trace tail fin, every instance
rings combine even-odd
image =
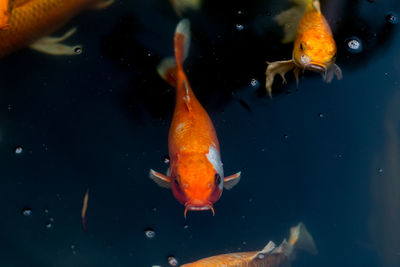
[[[190,42],[190,23],[188,19],[183,19],[177,25],[174,38],[174,42],[175,58],[171,57],[164,58],[158,66],[157,71],[161,77],[171,85],[171,86],[176,87],[177,77],[177,69],[182,67],[183,62],[186,58],[188,54],[189,50]]]
[[[296,249],[302,250],[307,252],[315,256],[318,252],[313,239],[311,235],[306,228],[302,222],[300,222],[297,226],[293,227],[290,229],[290,233],[289,244],[290,244]]]
[[[282,40],[283,43],[289,43],[294,41],[296,35],[297,25],[303,16],[306,11],[314,9],[320,12],[320,7],[319,0],[291,0],[296,5],[291,8],[282,12],[274,17],[274,19],[284,30],[284,37]]]
[[[187,56],[189,51],[191,34],[190,31],[190,21],[187,19],[182,19],[178,24],[176,28],[174,39],[175,57],[175,59],[177,63],[177,68],[181,68],[184,60],[185,60]]]

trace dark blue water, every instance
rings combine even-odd
[[[272,100],[264,95],[265,61],[290,59],[292,46],[279,44],[282,33],[271,17],[290,6],[282,1],[206,1],[201,10],[186,13],[192,24],[192,47],[185,65],[192,87],[214,122],[218,135],[226,174],[242,171],[241,182],[230,191],[225,191],[215,206],[216,215],[212,217],[210,212],[190,212],[186,221],[183,216],[184,207],[175,200],[170,191],[159,187],[147,178],[150,167],[164,173],[168,166],[163,162],[167,152],[167,137],[174,104],[174,90],[159,78],[155,70],[159,60],[173,53],[172,40],[175,27],[179,20],[167,1],[119,1],[105,11],[86,11],[68,23],[59,33],[77,25],[79,31],[67,42],[83,44],[83,55],[69,57],[53,57],[26,49],[0,60],[0,209],[0,266],[168,266],[167,257],[172,254],[182,263],[227,252],[259,250],[271,240],[277,243],[288,236],[289,228],[302,220],[312,234],[319,251],[317,256],[299,254],[292,266],[400,266],[400,142],[399,25],[388,22],[387,15],[400,13],[400,3],[396,1],[321,1],[323,11],[332,27],[338,47],[337,63],[343,70],[344,80],[325,84],[317,74],[307,73],[301,78],[298,90],[292,74],[287,75],[288,84],[281,87],[278,79]],[[86,233],[82,228],[80,215],[83,197],[88,187],[90,191]],[[346,39],[356,36],[362,43],[362,52],[348,52]],[[154,228],[157,236],[148,240],[143,231],[148,227]],[[31,216],[22,215],[23,208],[31,209]],[[22,146],[22,154],[14,153],[17,146]],[[256,79],[259,86],[251,86],[251,79]],[[243,25],[243,30],[238,30],[237,24]]]

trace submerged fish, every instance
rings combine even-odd
[[[266,90],[271,97],[272,91],[272,86],[275,75],[280,74],[284,82],[286,82],[284,74],[293,69],[298,85],[300,70],[310,70],[322,73],[326,82],[331,82],[335,75],[340,80],[342,77],[342,73],[339,67],[335,64],[336,56],[336,44],[333,38],[331,30],[329,25],[321,12],[319,0],[292,0],[296,5],[290,9],[283,12],[275,17],[278,24],[284,27],[285,35],[282,42],[287,43],[294,41],[294,46],[291,60],[279,61],[268,63],[269,64],[266,70]]]
[[[180,17],[186,12],[189,10],[198,10],[200,9],[202,4],[202,0],[170,0],[170,2],[176,14]]]
[[[22,48],[29,46],[38,51],[54,55],[70,55],[76,53],[77,46],[69,46],[59,43],[66,39],[74,33],[77,29],[73,29],[60,37],[48,37],[53,33],[64,25],[73,17],[83,10],[89,8],[102,9],[112,4],[114,0],[12,0],[12,8],[8,24],[9,24],[8,30],[4,31],[0,31],[0,58]]]
[[[284,240],[279,246],[276,246],[274,242],[270,241],[261,251],[247,252],[223,254],[223,255],[214,256],[202,259],[195,262],[182,265],[181,267],[257,267],[269,267],[290,266],[290,262],[294,259],[294,250],[303,250],[313,254],[318,254],[312,237],[301,222],[297,226],[290,229],[290,236],[289,241]]]
[[[169,148],[170,166],[166,175],[150,170],[150,178],[163,187],[171,188],[175,198],[185,206],[185,217],[188,210],[210,210],[214,213],[213,204],[220,198],[223,188],[230,189],[239,182],[240,172],[224,178],[223,166],[221,161],[219,144],[214,127],[207,113],[197,99],[192,90],[183,69],[183,63],[188,53],[190,42],[190,22],[185,18],[179,22],[176,29],[174,40],[175,58],[166,58],[159,65],[158,72],[166,81],[176,88],[176,99],[175,110],[169,132],[168,144]]]
[[[0,30],[7,30],[9,26],[8,21],[9,21],[10,11],[10,0],[0,0]]]

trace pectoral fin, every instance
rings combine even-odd
[[[157,172],[151,169],[149,173],[149,178],[153,180],[156,184],[158,184],[160,187],[169,188],[171,187],[171,179],[167,176]]]
[[[81,49],[81,46],[71,46],[65,45],[60,43],[68,38],[76,32],[76,28],[73,28],[60,37],[44,37],[38,40],[34,43],[30,45],[30,49],[31,48],[40,52],[53,55],[70,55],[79,54]]]
[[[335,75],[339,81],[340,80],[343,78],[342,73],[342,72],[339,66],[335,64],[333,64],[327,71],[326,76],[325,74],[324,81],[328,83],[330,83],[333,79]]]
[[[279,74],[282,77],[283,83],[286,83],[285,74],[294,68],[295,68],[295,63],[291,60],[287,60],[285,61],[278,61],[270,63],[266,62],[269,64],[266,70],[266,88],[267,92],[270,97],[272,96],[272,87],[275,75]],[[296,80],[298,80],[298,72],[295,72],[296,76]]]
[[[241,172],[239,172],[237,173],[232,175],[224,178],[224,188],[228,190],[232,189],[240,180]]]

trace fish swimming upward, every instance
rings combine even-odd
[[[76,53],[76,46],[69,46],[59,43],[66,39],[74,33],[77,29],[72,29],[60,37],[48,37],[53,33],[64,25],[72,18],[85,9],[93,8],[94,9],[102,9],[112,4],[114,0],[10,0],[11,10],[7,29],[0,32],[0,57],[3,57],[15,51],[28,46],[38,51],[54,55],[71,55]]]
[[[219,144],[214,127],[207,113],[193,93],[183,69],[183,63],[188,53],[190,42],[190,22],[186,19],[180,21],[176,28],[174,39],[175,58],[165,58],[158,67],[158,73],[169,83],[176,88],[176,102],[172,121],[169,132],[168,145],[169,149],[170,165],[166,175],[150,170],[149,177],[162,187],[171,188],[175,198],[185,206],[184,217],[189,210],[207,210],[211,209],[214,215],[213,204],[220,198],[223,188],[230,189],[239,182],[240,172],[224,178],[223,166],[221,161]]]
[[[286,82],[284,74],[293,69],[297,84],[298,84],[300,71],[309,70],[319,72],[323,75],[324,81],[330,83],[336,74],[339,81],[342,77],[341,69],[335,64],[336,54],[336,44],[332,36],[332,33],[329,25],[321,12],[319,0],[292,0],[296,5],[290,9],[283,12],[275,17],[278,24],[284,27],[284,37],[282,41],[284,43],[294,42],[294,46],[291,60],[279,61],[268,63],[269,64],[266,70],[266,89],[270,97],[272,92],[272,85],[276,74],[280,74],[284,83]]]
[[[290,262],[294,259],[294,254],[295,250],[303,250],[315,255],[317,252],[312,236],[308,232],[305,226],[301,222],[297,226],[290,229],[290,236],[289,241],[284,240],[279,246],[276,246],[274,242],[270,241],[261,251],[247,252],[223,254],[223,255],[214,256],[202,259],[195,262],[182,265],[181,267],[277,267],[290,266]]]

